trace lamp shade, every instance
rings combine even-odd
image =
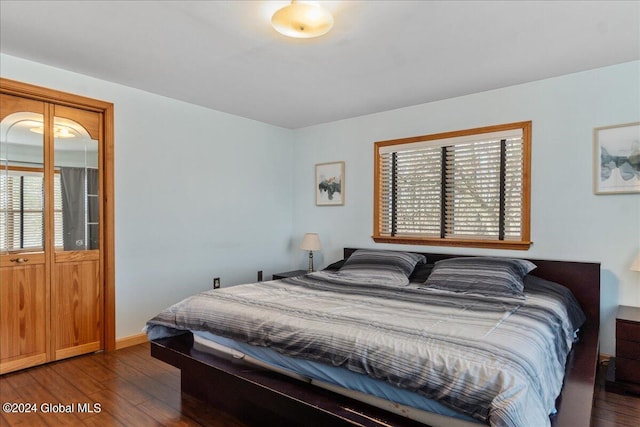
[[[639,252],[633,262],[630,268],[631,270],[640,272],[640,252]]]
[[[306,233],[303,238],[300,248],[304,250],[313,251],[321,250],[321,246],[319,238],[317,233]]]
[[[294,0],[291,4],[277,11],[272,17],[272,27],[285,36],[297,38],[311,38],[320,36],[325,34],[330,30],[333,25],[333,18],[330,12],[315,2],[296,1]]]

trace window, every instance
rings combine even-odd
[[[375,143],[374,237],[375,242],[517,249],[528,249],[531,243],[529,223],[531,122],[516,123]]]

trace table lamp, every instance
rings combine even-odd
[[[308,271],[309,273],[313,272],[313,251],[321,250],[321,246],[319,238],[317,233],[306,233],[303,238],[301,245],[300,244],[300,249],[307,250],[309,251],[309,262]]]
[[[640,272],[640,251],[635,258],[630,268],[632,271],[636,271]]]

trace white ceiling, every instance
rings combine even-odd
[[[287,1],[12,1],[0,0],[0,48],[1,52],[279,126],[293,129],[492,89],[640,59],[640,1],[322,1],[334,14],[335,27],[324,37],[304,40],[289,39],[272,30],[269,16]]]

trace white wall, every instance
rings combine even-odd
[[[0,55],[0,73],[3,77],[111,102],[115,105],[116,336],[120,338],[139,333],[147,320],[169,305],[188,295],[211,287],[212,277],[222,277],[222,286],[254,281],[258,270],[264,270],[266,276],[291,267],[290,253],[292,226],[292,131],[204,108],[82,75],[5,55]]]
[[[619,304],[640,306],[640,275],[627,269],[640,247],[640,194],[599,196],[592,194],[592,128],[640,120],[640,61],[486,92],[290,131],[6,55],[0,55],[0,76],[112,102],[115,112],[117,338],[137,333],[148,318],[180,298],[210,286],[212,276],[220,276],[224,286],[254,280],[256,270],[263,269],[266,276],[289,268],[306,268],[306,254],[297,248],[304,232],[318,231],[324,248],[315,255],[317,268],[341,258],[342,246],[378,247],[602,262],[601,352],[613,355],[615,307]],[[532,235],[534,245],[527,252],[375,244],[371,239],[373,196],[373,141],[513,122],[533,120]],[[340,160],[346,161],[346,206],[316,208],[314,198],[314,164]]]
[[[633,258],[640,249],[640,195],[594,195],[592,191],[593,167],[593,127],[640,121],[640,61],[619,65],[476,94],[295,130],[294,163],[294,237],[299,240],[305,232],[318,231],[324,249],[315,255],[319,267],[341,258],[341,250],[343,246],[390,248],[454,253],[468,253],[601,262],[601,352],[609,354],[615,353],[615,310],[618,304],[640,306],[640,273],[628,271]],[[378,141],[520,121],[533,120],[532,161],[532,247],[527,252],[375,244],[371,238],[373,227],[373,142]],[[339,160],[346,161],[346,204],[340,207],[316,207],[314,200],[314,164]],[[299,266],[304,266],[304,253],[297,256]]]

